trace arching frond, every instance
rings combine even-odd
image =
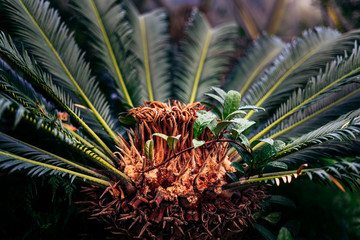
[[[239,61],[232,71],[224,85],[225,89],[230,90],[237,90],[243,95],[249,87],[251,83],[256,82],[261,76],[280,52],[284,49],[285,45],[280,39],[276,37],[266,36],[262,36],[255,41],[251,48],[246,52],[245,57],[240,58]]]
[[[125,9],[133,30],[132,35],[134,42],[133,48],[131,48],[139,60],[139,64],[136,64],[139,73],[139,77],[146,92],[146,100],[153,101],[155,100],[165,102],[170,96],[171,90],[169,53],[170,49],[167,19],[167,14],[165,10],[159,9],[146,14],[140,15],[130,1],[125,1]]]
[[[351,159],[356,161],[350,161],[344,160],[334,164],[332,166],[328,166],[321,168],[315,168],[303,169],[302,170],[303,166],[296,170],[278,172],[266,173],[261,176],[253,176],[248,179],[242,179],[237,182],[227,184],[222,187],[225,190],[232,191],[242,189],[252,185],[265,184],[271,183],[278,186],[282,183],[290,183],[294,179],[301,177],[307,177],[311,180],[315,180],[320,181],[324,183],[337,185],[342,191],[346,191],[342,185],[342,184],[351,189],[352,189],[354,185],[357,189],[360,189],[360,184],[357,182],[360,178],[359,172],[360,170],[359,158]]]
[[[15,20],[16,24],[12,28],[25,43],[29,50],[36,58],[39,64],[54,76],[54,82],[63,88],[66,89],[76,103],[84,105],[91,110],[91,114],[104,129],[107,134],[116,142],[117,137],[112,128],[114,124],[109,116],[111,113],[105,97],[100,90],[95,78],[91,76],[89,65],[84,59],[84,55],[76,44],[73,37],[54,9],[50,8],[48,2],[42,1],[17,0],[15,1],[5,1],[2,5],[5,9],[9,17]]]
[[[312,77],[304,88],[300,88],[292,93],[291,97],[284,103],[281,106],[274,115],[268,122],[263,129],[260,130],[251,140],[263,137],[268,132],[280,124],[287,118],[297,112],[303,110],[319,100],[322,101],[328,97],[331,97],[332,103],[344,97],[342,94],[333,95],[334,92],[342,92],[344,85],[350,82],[358,81],[358,76],[360,72],[360,50],[356,45],[348,59],[339,58],[327,65],[324,74],[321,70],[318,76]],[[345,95],[354,94],[358,91],[353,84],[351,91],[344,91]],[[335,100],[334,95],[339,98]],[[296,122],[292,123],[296,125]],[[329,106],[322,106],[325,107]]]
[[[109,163],[100,157],[94,152],[92,150],[85,146],[75,138],[72,136],[71,132],[52,123],[47,120],[31,114],[20,105],[15,104],[5,99],[0,97],[0,119],[5,112],[14,116],[14,125],[16,126],[21,121],[25,121],[30,124],[46,133],[51,135],[60,141],[72,147],[74,151],[78,151],[83,153],[87,157],[103,168],[109,171],[122,180],[125,184],[129,184],[131,181],[128,177],[113,166]]]
[[[39,148],[16,139],[5,134],[0,132],[0,149],[15,154],[19,156],[25,157],[31,160],[37,161],[49,164],[55,166],[66,168],[70,170],[75,170],[98,178],[107,179],[102,175],[89,168],[68,160]]]
[[[82,0],[72,2],[75,10],[80,14],[80,22],[85,26],[88,31],[91,46],[94,54],[101,65],[101,69],[105,69],[111,76],[117,84],[120,94],[126,103],[131,107],[139,105],[144,97],[143,89],[139,88],[140,83],[134,70],[137,64],[134,57],[128,51],[131,43],[131,39],[130,35],[131,31],[130,27],[124,16],[124,11],[121,6],[117,4],[115,0],[102,1],[100,0]]]
[[[342,116],[336,120],[329,123],[321,127],[302,136],[295,139],[288,144],[283,151],[279,153],[280,156],[285,153],[296,150],[298,150],[309,145],[316,144],[327,141],[331,139],[335,139],[341,141],[346,141],[356,139],[356,135],[360,134],[360,109]]]
[[[220,77],[227,69],[229,58],[234,49],[234,40],[237,35],[237,26],[233,24],[230,24],[218,27],[214,29],[211,28],[203,15],[197,12],[193,12],[192,20],[187,32],[187,37],[180,47],[181,51],[177,60],[177,64],[175,84],[177,89],[175,93],[178,99],[183,102],[192,102],[201,100],[203,95],[208,91],[209,91],[211,86],[220,86]]]
[[[29,175],[34,176],[40,176],[44,174],[49,175],[60,175],[63,177],[67,175],[73,180],[76,178],[82,179],[83,181],[100,186],[105,188],[111,185],[108,181],[70,170],[60,167],[36,161],[22,157],[0,150],[0,169],[7,169],[11,172],[18,171],[26,171]]]
[[[359,37],[359,31],[350,32],[342,35],[333,30],[325,28],[316,28],[315,30],[304,32],[302,38],[297,39],[297,41],[287,47],[274,62],[275,63],[258,82],[254,83],[244,95],[243,99],[243,103],[263,107],[269,112],[273,111],[283,99],[291,95],[292,91],[299,87],[304,85],[311,76],[315,75],[319,68],[325,67],[326,63],[333,59],[338,55],[353,48],[354,41]],[[262,113],[257,113],[255,118],[257,119],[262,116]],[[250,112],[246,117],[247,119],[252,116],[253,112]]]
[[[79,110],[75,106],[72,100],[68,94],[64,92],[62,88],[53,84],[53,81],[50,75],[44,73],[36,64],[33,59],[31,59],[25,50],[21,55],[15,46],[10,37],[8,39],[3,32],[0,35],[0,52],[3,53],[3,57],[5,58],[14,65],[27,75],[30,82],[37,87],[40,88],[45,95],[58,105],[58,107],[67,112],[75,122],[79,124],[97,143],[99,143],[102,148],[108,155],[112,155],[111,151],[92,129],[89,127],[94,127],[99,124],[93,121],[89,123],[85,123],[83,119],[80,116]],[[94,118],[85,113],[88,122]],[[11,82],[10,85],[14,84],[14,82]],[[104,132],[101,128],[101,133]],[[23,104],[25,102],[20,102]]]

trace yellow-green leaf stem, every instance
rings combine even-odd
[[[203,49],[198,67],[195,78],[194,84],[191,95],[189,103],[193,103],[195,101],[198,88],[202,72],[205,62],[208,51],[213,33],[212,30],[209,30],[206,39]]]
[[[81,172],[89,174],[97,178],[100,178],[106,180],[108,179],[104,176],[92,170],[80,165],[61,157],[44,150],[29,144],[14,138],[9,136],[5,134],[0,132],[0,135],[2,135],[17,142],[36,150],[45,154],[56,159],[73,167],[81,171]]]
[[[99,24],[100,29],[102,33],[108,50],[110,55],[111,60],[115,69],[118,80],[125,96],[125,98],[128,104],[133,108],[133,104],[130,96],[127,89],[121,72],[118,65],[114,52],[102,21],[99,13],[95,4],[93,0],[90,0],[94,12]],[[113,139],[117,139],[116,137]]]
[[[55,102],[57,104],[61,107],[60,108],[67,112],[75,121],[77,123],[83,127],[87,133],[91,136],[100,144],[103,149],[109,156],[113,155],[112,151],[108,148],[106,144],[101,144],[102,140],[98,138],[95,132],[73,111],[60,99],[59,98],[51,88],[45,84],[43,80],[40,80],[36,73],[27,68],[20,63],[14,56],[7,53],[5,49],[1,49],[1,51],[4,51],[6,57],[14,64],[19,68],[26,74],[50,96]],[[20,99],[17,99],[17,101],[21,102],[24,106],[28,105]],[[113,164],[110,160],[109,163]],[[103,153],[102,156],[106,156]],[[36,105],[35,103],[32,104]]]
[[[125,185],[129,186],[132,182],[130,178],[100,157],[90,149],[80,143],[78,144],[75,143],[76,146],[72,146],[81,151],[92,158],[95,162],[103,167],[112,173],[122,181]],[[21,118],[35,125],[39,124],[37,119],[30,116],[25,111],[22,116],[23,117]],[[39,127],[40,128],[52,134],[54,134],[54,130],[52,127],[45,123],[41,123]],[[65,132],[61,131],[61,129],[57,129],[57,131],[59,131],[63,134],[69,137],[76,142],[78,140],[74,139]],[[12,106],[8,106],[7,109],[11,112],[16,113],[16,109]]]
[[[146,82],[147,83],[148,95],[149,101],[154,101],[154,97],[153,94],[151,77],[149,63],[148,47],[147,42],[146,28],[144,18],[143,16],[140,16],[139,19],[140,26],[142,39],[143,51],[144,57],[143,62],[145,70]]]
[[[248,88],[255,78],[260,72],[263,68],[264,67],[269,63],[269,61],[278,55],[280,51],[278,49],[274,48],[274,50],[269,53],[265,59],[261,62],[259,64],[251,75],[246,82],[240,91],[240,94],[243,95],[244,95],[244,93]]]
[[[276,125],[281,122],[281,121],[295,112],[303,106],[307,104],[311,101],[336,84],[349,76],[360,70],[360,67],[353,70],[347,74],[336,80],[309,98],[304,101],[300,104],[281,117],[265,128],[257,134],[250,139],[250,143],[255,140],[260,138],[261,137],[269,131]]]
[[[75,87],[78,91],[80,96],[86,104],[91,110],[105,130],[111,137],[115,142],[117,141],[117,137],[116,135],[110,128],[102,118],[95,108],[84,93],[70,72],[52,44],[46,35],[37,23],[26,7],[22,1],[23,0],[19,0],[22,6],[42,36],[59,62],[59,63],[64,70],[66,74],[69,78]],[[108,148],[104,142],[94,133],[94,135],[92,135],[95,139],[104,149],[108,149]]]
[[[106,187],[111,186],[111,183],[102,179],[97,178],[87,175],[77,172],[59,167],[44,163],[39,162],[25,158],[12,154],[6,152],[0,151],[0,154],[5,156],[19,160],[25,162],[50,169],[51,169],[65,173],[67,173],[75,176],[90,182],[90,183],[95,184],[101,186],[105,188]]]
[[[269,138],[274,139],[282,135],[298,126],[311,119],[315,117],[325,111],[331,108],[347,99],[356,94],[360,92],[360,87],[359,89],[334,102],[330,104],[318,111],[312,114],[298,122],[278,132],[274,134],[267,138]],[[263,145],[263,143],[259,143],[253,148],[256,149]],[[249,141],[252,142],[256,139],[253,139]]]
[[[255,106],[260,107],[263,103],[263,102],[269,98],[269,97],[279,86],[291,73],[308,59],[322,47],[320,46],[319,46],[312,50],[304,56],[296,63],[289,68],[282,76],[273,86],[255,105]],[[252,109],[245,117],[245,119],[249,119],[252,115],[254,112]]]

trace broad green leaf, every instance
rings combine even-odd
[[[153,136],[161,137],[162,138],[166,141],[168,140],[168,136],[164,134],[160,133],[154,133]]]
[[[241,163],[237,162],[232,162],[231,165],[233,167],[237,170],[243,174],[245,174],[245,171]]]
[[[204,143],[205,145],[205,141],[201,140],[199,141],[200,140],[193,139],[192,141],[194,148],[195,149],[203,145]]]
[[[246,150],[245,149],[241,147],[237,144],[230,142],[230,145],[235,148],[237,152],[238,152],[242,159],[246,164],[250,166],[253,159],[252,155]]]
[[[282,215],[281,212],[273,212],[264,217],[262,218],[269,222],[273,224],[277,224],[280,220]]]
[[[262,139],[256,140],[251,143],[251,148],[253,148],[258,144],[262,142],[267,143],[271,145],[275,144],[274,143],[274,140],[269,138],[265,138],[267,139]]]
[[[182,136],[180,135],[176,135],[178,136],[169,136],[167,140],[167,143],[170,148],[174,151],[175,151],[176,146],[180,137]]]
[[[279,140],[275,140],[271,146],[271,144],[267,144],[258,150],[255,151],[255,158],[257,162],[263,162],[270,158],[274,156],[285,148],[285,143]]]
[[[146,159],[148,159],[153,160],[154,152],[153,154],[154,144],[153,140],[148,140],[147,142],[146,140],[145,147],[145,153]]]
[[[267,199],[268,202],[288,206],[296,208],[296,206],[294,202],[288,198],[280,195],[273,195]]]
[[[277,240],[292,240],[293,238],[290,231],[285,227],[282,227],[279,232],[278,237],[277,235]]]
[[[223,118],[226,119],[228,115],[229,115],[237,110],[240,106],[241,101],[241,97],[240,93],[236,91],[230,90],[226,95],[224,102],[223,113]]]
[[[232,134],[234,139],[237,139],[243,132],[254,124],[256,123],[254,121],[250,121],[245,119],[239,118],[240,119],[236,119],[236,122],[231,129],[231,134]]]
[[[230,120],[234,118],[236,116],[240,114],[246,114],[246,112],[241,110],[237,110],[233,112],[226,117],[225,120]]]
[[[163,138],[167,143],[171,150],[172,149],[174,152],[178,141],[181,136],[182,135],[172,136],[168,136],[164,134],[160,133],[154,133],[153,136],[155,136]]]
[[[265,111],[265,108],[254,106],[250,105],[246,105],[244,106],[240,106],[238,110],[244,110],[242,111],[253,110],[254,112],[261,111]]]
[[[286,164],[282,162],[276,161],[272,161],[274,162],[270,162],[266,164],[266,167],[273,167],[285,169],[287,170],[288,168],[287,164]]]
[[[194,138],[198,138],[205,129],[210,123],[212,121],[215,119],[216,119],[216,115],[211,112],[206,112],[208,111],[200,110],[202,111],[198,111],[197,114],[198,118],[195,121],[193,127],[193,134]]]

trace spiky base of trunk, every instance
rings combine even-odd
[[[137,196],[130,198],[121,199],[120,195],[113,194],[113,191],[108,191],[104,194],[102,190],[95,186],[82,189],[91,198],[87,203],[89,207],[85,210],[91,213],[91,218],[99,220],[106,223],[109,231],[120,239],[128,238],[153,239],[230,239],[234,238],[241,239],[243,230],[253,223],[253,219],[252,214],[259,208],[259,204],[266,196],[262,187],[253,187],[246,189],[241,192],[236,192],[226,198],[218,196],[212,198],[209,193],[199,197],[203,199],[197,206],[190,207],[184,206],[181,202],[177,203],[164,201],[161,195],[151,196],[144,198]]]

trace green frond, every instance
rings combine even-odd
[[[8,169],[12,172],[17,171],[26,171],[29,175],[34,176],[40,176],[45,174],[48,175],[60,175],[64,178],[67,174],[71,179],[72,181],[77,178],[89,183],[90,184],[94,184],[105,188],[111,185],[111,183],[105,180],[101,179],[95,177],[80,173],[60,167],[36,161],[22,157],[0,150],[0,169]]]
[[[44,1],[15,0],[17,1],[6,1],[2,4],[5,9],[8,16],[16,21],[12,29],[26,44],[29,50],[34,56],[40,65],[54,76],[54,82],[66,90],[77,104],[84,105],[91,110],[91,114],[105,130],[105,131],[115,142],[118,138],[111,127],[115,124],[109,116],[110,110],[106,98],[100,90],[97,81],[91,75],[89,64],[85,62],[84,55],[76,44],[73,36],[69,31],[58,15],[57,11],[49,7],[49,3]]]
[[[135,65],[138,67],[139,77],[144,88],[147,89],[147,95],[146,99],[150,101],[159,101],[166,102],[169,97],[171,92],[170,69],[169,53],[170,49],[167,19],[167,14],[165,10],[158,9],[146,14],[140,15],[137,10],[130,1],[125,1],[124,7],[126,11],[129,21],[133,30],[132,35],[134,42],[132,49],[139,60],[139,63]]]
[[[9,68],[7,68],[0,61],[0,88],[3,94],[5,94],[9,97],[13,99],[35,114],[42,116],[44,116],[43,112],[41,112],[40,107],[43,103],[41,97],[37,96],[36,92],[31,88],[30,84],[26,83],[19,75],[13,74],[10,72]]]
[[[360,134],[360,108],[358,110],[351,112],[340,117],[336,120],[329,123],[321,127],[293,140],[285,147],[283,151],[278,154],[280,156],[291,151],[298,150],[313,144],[318,144],[327,141],[335,139],[341,141],[347,141],[356,139],[356,135]]]
[[[302,38],[297,39],[294,43],[285,48],[279,56],[274,62],[274,66],[267,70],[266,72],[258,82],[252,84],[248,91],[244,94],[243,98],[244,104],[247,104],[264,107],[268,112],[272,112],[276,108],[283,99],[291,95],[292,91],[306,83],[310,77],[316,74],[319,68],[325,67],[326,63],[330,61],[345,51],[350,51],[353,47],[354,41],[358,39],[359,35],[358,31],[350,32],[342,35],[333,30],[325,28],[317,28],[314,30],[304,32]],[[263,116],[263,113],[257,113],[254,119]],[[249,112],[246,118],[250,118],[254,112]]]
[[[31,114],[20,105],[15,104],[3,98],[0,98],[0,119],[5,112],[14,115],[14,125],[16,126],[20,121],[24,121],[51,135],[57,139],[61,142],[65,143],[69,146],[73,148],[73,150],[82,153],[96,164],[107,170],[111,172],[126,184],[132,183],[131,182],[130,178],[121,172],[108,162],[100,157],[94,152],[86,146],[84,145],[72,136],[71,132],[65,129],[55,125],[47,120]]]
[[[100,144],[102,148],[107,154],[111,156],[112,152],[98,136],[93,130],[98,124],[98,122],[91,121],[93,118],[93,116],[85,113],[87,117],[87,123],[85,123],[83,119],[80,118],[80,113],[78,108],[76,108],[71,97],[59,86],[54,85],[51,76],[45,73],[38,67],[33,59],[31,59],[26,51],[23,51],[21,55],[19,51],[18,51],[11,39],[6,37],[4,33],[0,32],[0,51],[5,59],[21,71],[28,76],[28,80],[36,87],[40,88],[45,95],[57,104],[60,108],[68,113],[72,118],[77,123],[84,128],[87,133],[96,140],[96,142]],[[100,135],[105,131],[101,130]],[[23,105],[24,103],[22,100],[21,102]]]
[[[352,92],[343,91],[345,85],[357,80],[360,70],[360,49],[356,45],[352,52],[351,56],[344,60],[343,58],[339,58],[326,66],[324,72],[321,70],[317,76],[310,79],[304,88],[300,88],[294,91],[287,101],[281,105],[271,119],[267,123],[263,129],[253,136],[251,141],[262,137],[278,125],[283,123],[284,120],[299,111],[304,111],[305,108],[312,107],[311,105],[319,101],[323,102],[326,98],[331,97],[332,104],[346,95],[355,93],[359,90],[353,87]],[[337,94],[338,99],[334,99],[334,92],[342,92],[345,94]],[[290,127],[288,123],[286,127]],[[329,106],[322,106],[325,108]],[[279,131],[284,129],[282,127]],[[311,115],[309,112],[307,115]],[[296,122],[292,123],[296,125]],[[318,107],[317,111],[319,111]]]
[[[263,36],[258,38],[245,54],[245,57],[240,58],[239,61],[230,74],[227,80],[224,85],[225,89],[230,90],[238,90],[242,96],[249,87],[251,83],[256,82],[273,61],[286,46],[279,38],[270,36]]]
[[[98,61],[101,65],[101,68],[106,70],[114,80],[119,88],[119,92],[126,103],[131,107],[139,105],[144,97],[143,89],[139,88],[140,83],[134,70],[134,66],[136,66],[135,58],[128,51],[131,41],[130,35],[131,31],[129,24],[126,20],[124,15],[125,13],[121,6],[117,4],[115,0],[101,1],[103,0],[83,0],[72,2],[75,10],[80,14],[80,22],[85,26],[89,34],[90,44]]]
[[[42,162],[55,166],[63,167],[71,170],[75,170],[101,179],[107,180],[107,178],[91,169],[87,167],[78,164],[44,150],[9,136],[1,132],[0,133],[0,149],[15,154],[19,156],[25,157],[31,160]]]
[[[360,95],[360,84],[356,83],[341,86],[340,91],[334,90],[336,92],[330,93],[314,102],[314,103],[304,107],[279,123],[276,127],[272,127],[268,133],[262,136],[264,137],[274,139],[276,138],[287,139],[303,134],[318,127],[340,115],[352,110],[360,105],[359,93]],[[267,125],[271,123],[270,120]]]
[[[359,189],[360,185],[358,181],[360,178],[359,172],[360,170],[360,165],[358,162],[342,161],[332,165],[320,168],[311,168],[294,170],[278,172],[266,173],[260,176],[253,176],[248,179],[242,179],[236,182],[231,183],[227,184],[222,187],[224,190],[233,191],[245,188],[252,185],[264,184],[268,184],[270,183],[278,186],[282,183],[290,183],[294,179],[301,177],[307,177],[311,180],[317,181],[321,181],[328,184],[336,184],[341,190],[345,191],[341,183],[350,189],[354,186]]]
[[[180,47],[180,53],[177,60],[177,68],[175,72],[176,77],[174,81],[176,88],[175,94],[178,100],[185,103],[189,102],[200,101],[205,93],[209,91],[211,86],[219,86],[221,74],[227,71],[227,64],[229,64],[229,57],[234,51],[234,41],[237,35],[238,27],[234,24],[229,24],[212,29],[203,15],[197,12],[193,12],[192,20],[187,32],[187,37]]]

